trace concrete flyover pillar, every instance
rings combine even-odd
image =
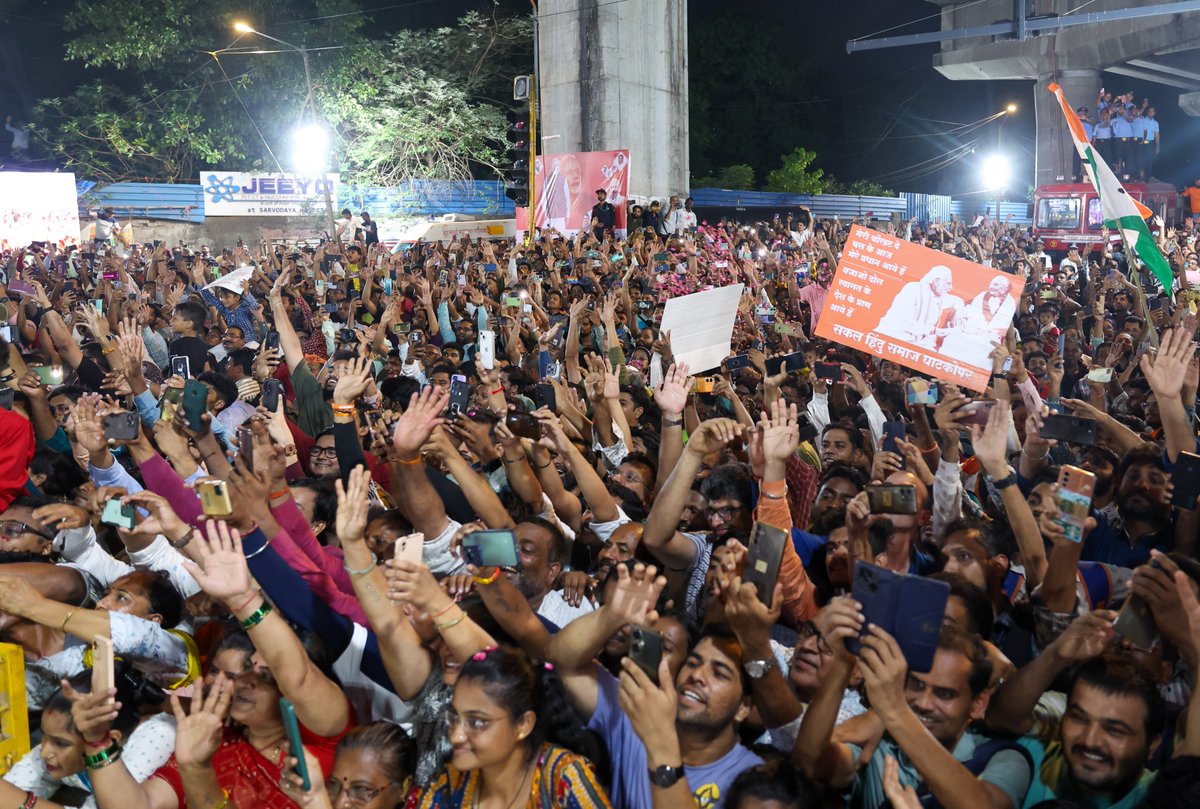
[[[636,197],[669,195],[688,191],[689,165],[687,0],[644,0],[614,3],[603,0],[542,0],[538,5],[539,29],[539,60],[542,120],[539,129],[547,153],[624,149],[630,149],[630,194]]]
[[[1066,99],[1074,110],[1086,105],[1093,123],[1097,120],[1095,107],[1101,81],[1099,68],[1059,70],[1057,77],[1046,74],[1039,75],[1034,96],[1038,132],[1035,163],[1035,185],[1068,181],[1071,177],[1073,145],[1061,108],[1054,95],[1047,88],[1055,79],[1062,88]]]

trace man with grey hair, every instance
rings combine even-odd
[[[940,334],[944,335],[954,316],[963,307],[963,301],[950,293],[953,287],[952,271],[944,265],[936,265],[920,280],[907,283],[896,296],[887,312],[880,321],[875,331],[928,349],[936,349],[936,339]]]

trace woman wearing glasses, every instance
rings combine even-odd
[[[524,653],[508,646],[481,651],[463,664],[446,717],[452,751],[451,761],[421,794],[417,809],[457,809],[461,807],[571,807],[581,809],[610,806],[609,799],[597,781],[590,762],[579,753],[588,741],[584,729],[566,700],[562,685],[549,667],[533,665]]]
[[[310,777],[310,789],[304,792],[302,778],[295,771],[298,760],[291,754],[286,760],[280,787],[299,804],[307,809],[327,809],[350,806],[354,809],[398,809],[405,804],[411,790],[416,754],[415,744],[400,726],[390,722],[380,721],[356,728],[344,737],[338,746],[332,771],[322,785],[320,764],[312,754],[306,751],[306,762]]]

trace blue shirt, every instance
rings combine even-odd
[[[828,543],[828,536],[821,536],[793,527],[791,531],[791,538],[795,549],[803,564],[807,568],[815,551]]]
[[[1143,126],[1143,135],[1145,142],[1150,143],[1156,141],[1160,131],[1160,125],[1157,119],[1146,118],[1142,118]]]
[[[240,328],[243,335],[248,341],[254,339],[256,334],[254,316],[258,303],[256,299],[249,293],[242,296],[238,308],[233,311],[220,302],[216,295],[210,290],[202,289],[201,293],[204,300],[215,307],[224,320],[227,326]]]
[[[613,779],[609,792],[613,806],[623,809],[652,809],[653,803],[646,749],[618,703],[619,680],[597,666],[597,706],[587,725],[588,729],[598,734],[604,742],[611,756]],[[719,759],[704,766],[684,766],[685,774],[700,809],[721,809],[726,794],[736,777],[744,770],[761,764],[764,760],[739,743]]]
[[[1116,138],[1127,138],[1133,136],[1133,126],[1131,122],[1122,117],[1117,117],[1112,120],[1111,124],[1112,136]]]
[[[1173,519],[1159,530],[1141,537],[1131,544],[1124,526],[1119,519],[1113,520],[1104,513],[1093,510],[1092,515],[1097,521],[1097,527],[1084,539],[1081,554],[1082,561],[1093,561],[1132,569],[1150,560],[1150,550],[1155,549],[1165,553],[1173,549],[1175,526]]]
[[[1094,140],[1109,139],[1113,136],[1111,125],[1102,123],[1097,125],[1093,128]]]
[[[1094,129],[1094,125],[1090,122],[1086,120],[1081,120],[1082,125],[1084,129],[1086,138],[1089,141],[1091,141]]]

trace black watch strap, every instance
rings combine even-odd
[[[669,765],[663,765],[649,770],[649,779],[653,785],[662,788],[669,788],[673,786],[683,777],[684,773],[682,764],[677,767]]]
[[[999,491],[1014,485],[1017,483],[1017,477],[1015,472],[1010,471],[1008,475],[1002,478],[993,480],[992,484],[995,489]]]

